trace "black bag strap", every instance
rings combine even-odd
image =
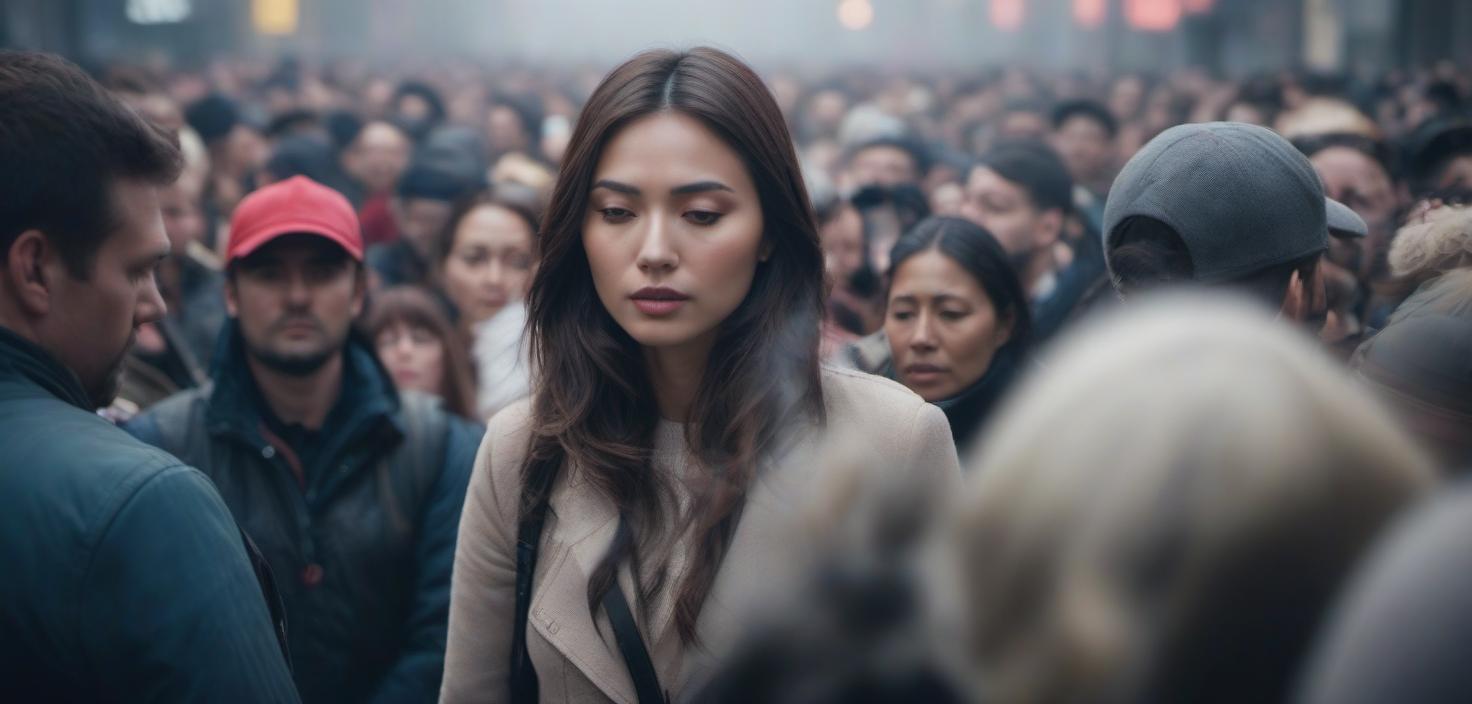
[[[534,478],[538,485],[524,487],[523,491],[532,490],[541,498],[519,519],[516,552],[515,614],[511,652],[509,685],[512,703],[517,704],[534,704],[539,701],[539,681],[527,650],[527,635],[534,574],[546,515],[549,510],[551,487],[557,472],[547,471]],[[615,578],[613,586],[603,596],[602,603],[615,632],[615,639],[634,682],[639,704],[665,704],[668,700],[659,686],[657,675],[643,640],[638,631],[625,595]]]
[[[526,639],[533,581],[541,537],[550,499],[550,488],[556,472],[547,471],[535,479],[540,486],[523,488],[534,490],[541,499],[519,518],[516,552],[515,612],[510,660],[510,675],[509,682],[511,701],[515,704],[536,704],[539,700],[539,684],[534,667],[529,658]]]
[[[643,639],[639,633],[625,594],[615,578],[613,585],[604,593],[602,604],[613,628],[616,641],[634,683],[639,704],[663,704],[668,701],[659,684],[657,675]]]
[[[284,604],[269,564],[257,546],[245,531],[237,525],[247,556],[267,607],[274,631],[289,671],[293,670],[288,641],[288,628]]]

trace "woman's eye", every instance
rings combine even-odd
[[[602,215],[605,222],[616,224],[625,222],[633,217],[633,213],[627,209],[616,207],[602,208],[599,211]]]
[[[910,319],[913,315],[913,313],[906,311],[895,311],[891,313],[891,318],[897,321],[905,321]]]
[[[709,211],[688,211],[684,217],[691,223],[702,226],[707,226],[712,225],[719,221],[725,214]]]
[[[940,311],[940,317],[945,320],[952,321],[959,320],[965,318],[969,313],[961,311]]]

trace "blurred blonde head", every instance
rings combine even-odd
[[[1426,210],[1423,215],[1400,228],[1391,244],[1388,258],[1392,273],[1399,277],[1415,281],[1423,281],[1450,270],[1472,267],[1472,206],[1443,206]]]
[[[1097,322],[1063,342],[1052,365],[1021,388],[981,444],[957,520],[963,589],[971,609],[968,653],[988,701],[1016,702],[1279,700],[1321,611],[1352,561],[1389,516],[1433,482],[1429,463],[1374,402],[1298,332],[1243,303],[1189,298],[1152,303]]]

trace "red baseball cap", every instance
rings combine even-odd
[[[319,235],[338,244],[357,261],[363,261],[364,247],[359,222],[352,206],[343,195],[304,176],[299,175],[267,186],[253,192],[240,201],[233,213],[226,251],[227,263],[243,258],[280,236],[299,233]]]

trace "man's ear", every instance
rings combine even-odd
[[[39,317],[50,312],[51,297],[50,284],[55,282],[55,277],[62,274],[61,268],[64,264],[52,249],[50,241],[40,230],[32,229],[21,233],[13,243],[6,254],[4,270],[10,288],[18,303],[26,313]]]
[[[1292,273],[1286,290],[1280,313],[1284,318],[1295,321],[1302,321],[1307,313],[1307,303],[1304,286],[1299,271],[1295,269]]]

